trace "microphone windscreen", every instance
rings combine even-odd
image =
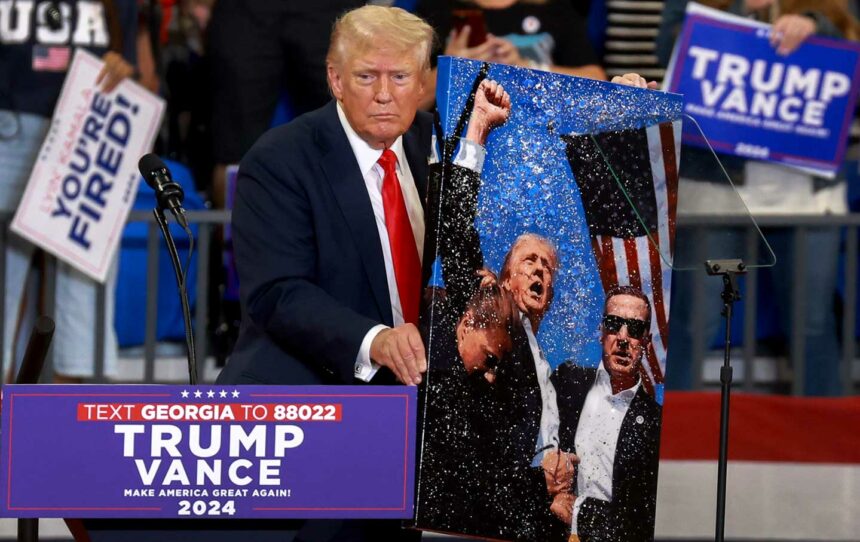
[[[139,171],[147,184],[155,189],[156,187],[152,173],[155,171],[163,169],[166,170],[166,166],[159,156],[154,153],[150,153],[141,157],[138,164]]]

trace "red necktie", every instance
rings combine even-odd
[[[388,234],[398,292],[405,322],[417,325],[418,319],[421,279],[421,266],[417,248],[396,170],[397,157],[391,149],[386,149],[378,161],[384,172],[382,188],[382,195],[386,227]]]

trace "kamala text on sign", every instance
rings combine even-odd
[[[696,118],[716,151],[797,166],[827,176],[834,176],[843,159],[849,124],[853,116],[858,66],[860,46],[851,42],[814,37],[809,39],[795,52],[787,56],[778,56],[769,42],[770,26],[691,4],[667,80],[671,90],[685,95],[685,112]],[[683,141],[705,147],[705,142],[697,132],[685,130]]]
[[[31,386],[4,387],[2,419],[2,517],[182,517],[205,516],[259,518],[288,517],[357,517],[410,518],[412,513],[416,389],[383,387],[321,387]],[[348,449],[361,449],[361,454],[343,454]]]

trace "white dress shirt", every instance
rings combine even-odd
[[[585,498],[594,498],[611,502],[614,461],[617,443],[624,418],[641,384],[641,379],[632,387],[613,395],[609,374],[601,363],[598,367],[595,382],[589,391],[583,406],[575,436],[576,453],[579,458],[576,493],[577,497],[573,507],[572,533],[577,534],[577,517]]]
[[[337,108],[338,116],[355,157],[370,199],[374,214],[383,255],[394,326],[404,324],[403,313],[397,286],[388,234],[386,227],[382,191],[384,172],[378,161],[383,151],[369,146],[355,131],[348,122],[339,102]],[[423,251],[425,227],[421,196],[418,191],[404,151],[402,136],[399,136],[390,147],[397,159],[396,170],[417,249],[419,258],[423,259]],[[368,331],[363,340],[356,358],[355,369],[356,378],[366,381],[370,381],[380,366],[370,360],[370,346],[377,334],[388,326],[380,324]],[[472,161],[454,160],[458,164],[479,172],[483,164],[485,150],[479,145],[473,143],[469,145],[461,145],[462,149],[458,155],[466,155]]]
[[[528,318],[525,314],[521,314],[522,321],[527,335],[541,394],[542,404],[539,433],[535,449],[536,454],[532,463],[532,467],[540,467],[543,458],[548,449],[543,449],[547,446],[557,447],[559,426],[560,425],[555,388],[550,379],[552,370],[540,349]]]

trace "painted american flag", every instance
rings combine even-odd
[[[33,71],[51,71],[62,72],[67,70],[70,62],[71,48],[64,46],[51,47],[42,45],[34,45],[33,49],[32,64]]]
[[[668,345],[671,280],[671,257],[674,252],[681,128],[681,120],[638,129],[589,134],[563,136],[574,176],[580,189],[594,255],[597,262],[604,291],[615,285],[631,285],[643,291],[652,303],[651,340],[643,368],[647,388],[653,393],[655,386],[663,383]]]

